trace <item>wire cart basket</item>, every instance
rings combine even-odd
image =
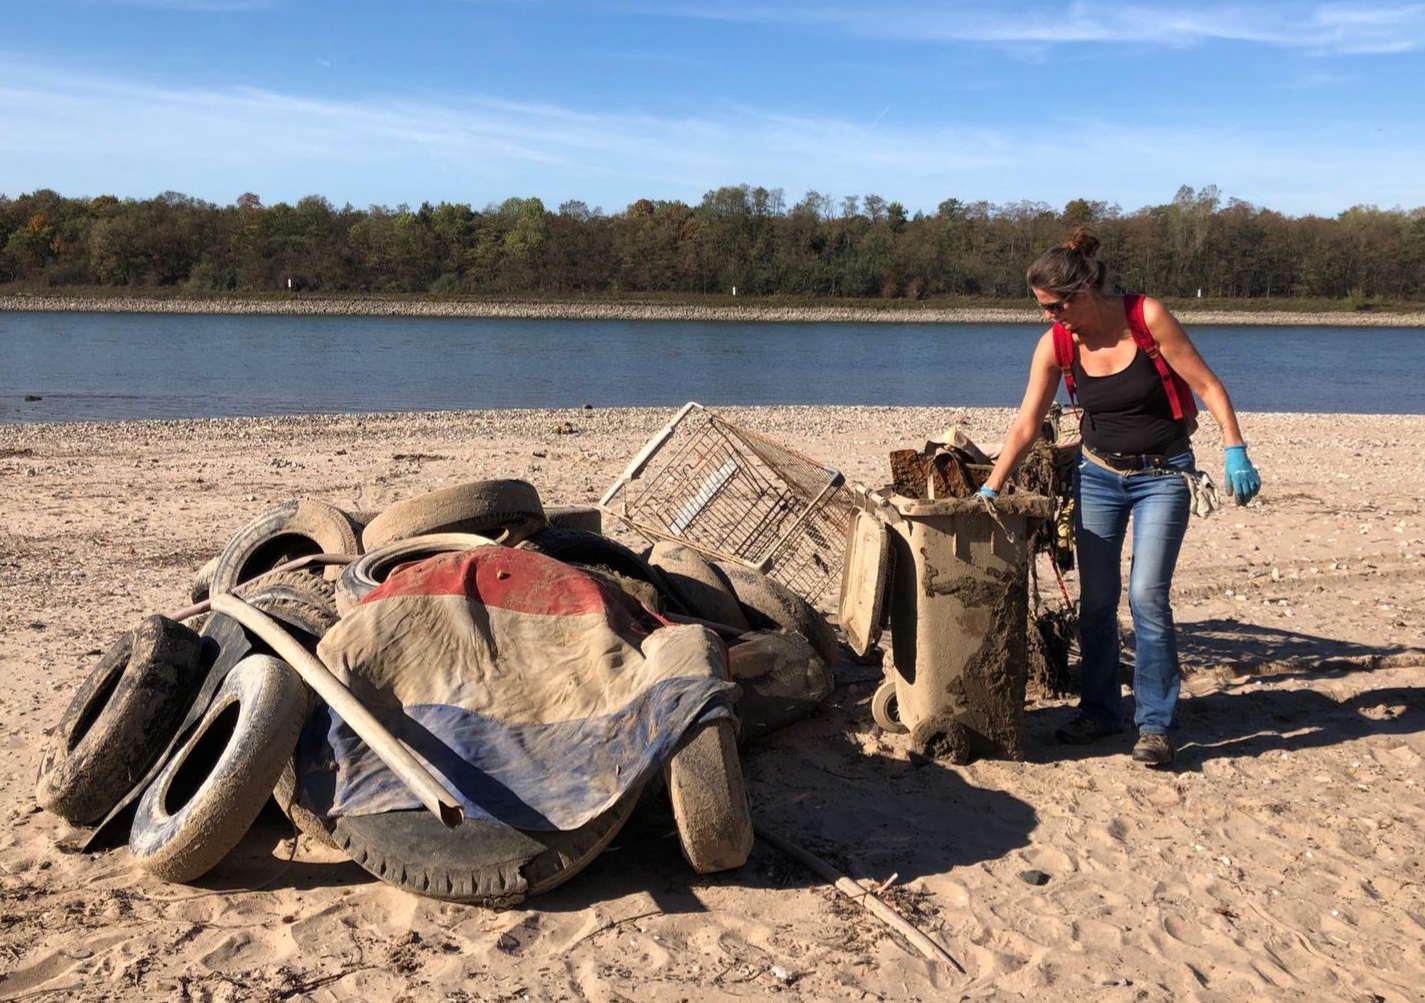
[[[600,508],[651,540],[675,540],[716,559],[735,561],[763,572],[812,602],[839,584],[853,503],[841,472],[805,456],[691,401],[642,449],[600,501]]]

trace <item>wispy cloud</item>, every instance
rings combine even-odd
[[[1176,127],[1089,121],[1072,123],[1078,157],[1065,158],[1055,129],[1023,130],[899,121],[894,108],[877,121],[811,116],[725,103],[689,116],[599,112],[478,94],[439,102],[366,97],[335,100],[255,88],[188,90],[85,75],[68,75],[6,59],[0,66],[0,190],[11,194],[46,186],[71,195],[149,196],[167,188],[221,203],[253,190],[271,203],[315,192],[360,205],[443,200],[482,204],[515,195],[538,195],[552,205],[572,197],[616,211],[639,197],[697,200],[709,189],[741,181],[784,188],[790,201],[812,188],[835,196],[873,192],[928,211],[946,197],[999,202],[1038,198],[1057,206],[1077,196],[1117,202],[1130,210],[1168,200],[1179,184],[1218,184],[1224,192],[1289,213],[1340,211],[1355,202],[1425,205],[1425,184],[1417,170],[1422,130],[1409,125],[1393,135],[1334,121],[1257,126]]]
[[[648,8],[649,12],[704,19],[786,25],[845,32],[860,36],[909,40],[1055,47],[1089,43],[1123,43],[1144,46],[1189,47],[1217,41],[1250,43],[1322,53],[1369,54],[1411,51],[1425,46],[1425,4],[1350,2],[1237,2],[1207,4],[1092,2],[1052,3],[1018,0],[989,4],[972,0],[935,4],[917,0],[891,0],[874,6],[837,0],[788,0],[775,4],[737,2],[714,5],[688,4]]]
[[[227,13],[245,13],[269,10],[277,6],[277,0],[80,0],[84,2],[108,6],[115,6],[200,12]]]

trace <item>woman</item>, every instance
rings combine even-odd
[[[1136,637],[1135,720],[1139,734],[1132,759],[1156,767],[1171,763],[1174,750],[1167,737],[1179,692],[1180,669],[1169,594],[1172,575],[1186,529],[1193,493],[1188,480],[1197,474],[1189,437],[1195,428],[1190,386],[1215,419],[1224,441],[1226,483],[1239,504],[1246,504],[1260,489],[1260,478],[1250,462],[1229,395],[1171,313],[1154,298],[1104,295],[1105,266],[1097,259],[1098,238],[1081,228],[1064,244],[1047,251],[1029,267],[1026,279],[1039,306],[1055,325],[1037,342],[1025,397],[982,493],[993,500],[1038,435],[1062,375],[1078,396],[1082,445],[1075,478],[1075,524],[1080,586],[1081,696],[1077,717],[1055,733],[1061,743],[1086,744],[1123,730],[1117,616],[1121,587],[1121,553],[1130,516],[1134,533],[1128,598]],[[1154,353],[1168,364],[1160,369]]]

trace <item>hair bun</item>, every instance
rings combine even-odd
[[[1067,249],[1077,252],[1086,258],[1093,258],[1100,246],[1100,242],[1096,235],[1090,230],[1081,227],[1076,229],[1070,237],[1063,245]]]

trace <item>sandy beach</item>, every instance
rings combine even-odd
[[[525,477],[550,504],[592,504],[673,408],[370,415],[73,425],[0,425],[0,749],[0,1000],[625,1001],[831,1000],[1414,1001],[1425,999],[1425,498],[1425,416],[1244,414],[1243,426],[1265,486],[1259,501],[1193,523],[1174,586],[1186,675],[1175,768],[1155,773],[1129,762],[1130,735],[1082,749],[1054,745],[1053,730],[1072,715],[1071,700],[1030,703],[1027,759],[954,766],[910,756],[906,737],[880,734],[868,713],[880,669],[839,661],[835,695],[816,715],[747,750],[744,761],[756,819],[862,881],[888,884],[885,897],[957,959],[964,972],[927,960],[842,896],[764,843],[741,870],[699,878],[684,863],[668,816],[637,815],[602,856],[566,886],[505,911],[442,903],[398,892],[267,811],[231,857],[193,886],[166,884],[137,869],[124,847],[92,855],[61,853],[65,824],[34,806],[34,774],[47,736],[98,655],[146,614],[183,607],[192,573],[260,510],[302,494],[366,513],[434,488],[487,477]],[[1010,410],[730,407],[728,415],[874,485],[890,479],[886,456],[958,421],[984,446],[1002,438]],[[1221,447],[1210,421],[1196,441],[1200,464],[1221,479]]]

